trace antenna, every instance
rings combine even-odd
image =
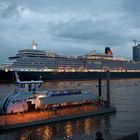
[[[138,45],[137,44],[137,42],[140,42],[140,41],[139,41],[135,39],[131,41],[133,41],[134,42],[134,46]]]
[[[33,41],[32,46],[33,49],[35,50],[36,49],[38,44]]]

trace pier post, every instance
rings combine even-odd
[[[102,89],[101,91],[102,86],[101,82],[101,78],[99,78],[98,81],[98,86],[99,84],[98,89],[98,96],[101,97],[102,95]]]
[[[110,107],[110,72],[108,70],[106,73],[106,90],[107,94],[106,92],[107,96],[107,107]]]

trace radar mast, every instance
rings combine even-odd
[[[32,45],[32,49],[36,50],[38,44],[33,41]]]

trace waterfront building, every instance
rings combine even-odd
[[[140,61],[140,44],[139,44],[135,46],[133,46],[133,61]]]

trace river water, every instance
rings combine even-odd
[[[111,103],[115,104],[117,111],[116,113],[103,115],[104,116],[87,117],[79,119],[70,120],[57,123],[49,124],[38,126],[12,130],[0,135],[0,140],[61,140],[65,139],[72,140],[95,140],[95,133],[98,131],[102,131],[104,140],[110,140],[118,138],[121,136],[128,135],[136,132],[140,132],[140,79],[123,79],[121,80],[111,80]],[[43,84],[42,88],[46,88],[50,90],[63,89],[80,89],[87,92],[92,92],[98,95],[98,89],[95,84],[99,81],[93,80],[91,81],[67,81],[47,82]],[[0,84],[0,102],[2,102],[3,98],[14,88],[14,84]],[[102,88],[102,96],[106,99],[106,86]],[[105,86],[107,81],[101,81]]]

